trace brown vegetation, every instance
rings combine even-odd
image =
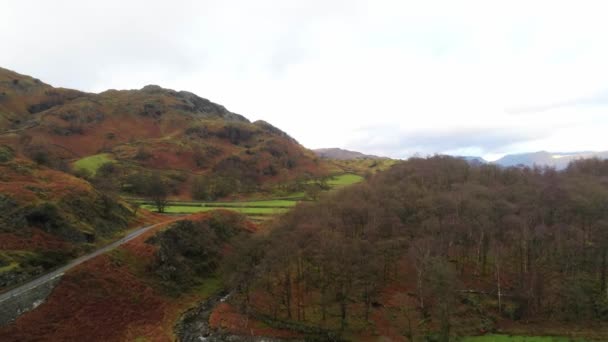
[[[369,336],[400,336],[410,340],[416,336],[432,336],[445,341],[452,335],[478,334],[509,326],[503,322],[528,322],[528,333],[533,333],[535,326],[553,322],[567,322],[587,332],[588,337],[607,337],[598,328],[608,321],[608,210],[608,161],[590,160],[576,162],[563,172],[546,169],[512,168],[504,169],[491,165],[471,166],[462,160],[446,157],[411,159],[371,178],[368,182],[348,188],[315,204],[300,206],[280,219],[267,239],[252,243],[241,250],[240,267],[234,267],[234,283],[239,295],[233,297],[235,306],[258,317],[339,332],[346,338]]]
[[[211,293],[199,292],[194,283],[187,287],[173,279],[164,278],[164,256],[171,255],[181,258],[182,262],[195,263],[197,259],[172,248],[172,239],[184,233],[182,226],[197,227],[200,233],[218,227],[229,227],[236,234],[241,231],[250,231],[252,224],[239,215],[227,210],[189,216],[187,221],[179,221],[168,226],[161,226],[129,242],[108,254],[99,256],[67,273],[45,303],[35,310],[23,315],[15,322],[0,329],[0,341],[33,341],[42,339],[56,341],[131,341],[141,337],[151,341],[170,341],[174,339],[173,326],[182,313]],[[211,270],[193,270],[189,275],[202,281],[213,274]],[[181,292],[171,291],[171,287],[181,287]],[[187,236],[183,236],[183,243],[188,242]],[[167,241],[168,234],[173,236]]]
[[[62,171],[68,171],[70,163],[84,157],[108,152],[115,161],[117,170],[111,178],[121,191],[131,191],[129,177],[155,170],[169,183],[174,197],[189,198],[191,194],[187,186],[198,175],[218,175],[239,181],[231,193],[256,191],[263,183],[291,180],[311,175],[327,174],[326,169],[312,152],[304,148],[282,131],[262,121],[251,123],[243,117],[230,112],[223,107],[193,94],[150,86],[137,90],[120,91],[112,90],[97,94],[93,94],[54,88],[28,77],[0,68],[0,112],[6,119],[0,122],[0,145],[10,146],[17,153]],[[36,107],[36,111],[27,111],[32,106]]]

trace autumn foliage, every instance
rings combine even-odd
[[[597,337],[607,332],[599,328],[608,320],[608,161],[590,160],[576,162],[563,172],[537,168],[502,168],[491,165],[472,166],[460,159],[439,156],[427,159],[411,159],[374,176],[368,181],[323,198],[317,203],[300,206],[277,221],[270,236],[241,249],[239,268],[234,266],[233,283],[239,294],[232,299],[235,306],[255,317],[341,332],[345,336],[389,336],[395,340],[426,336],[447,340],[450,336],[478,334],[521,322],[537,322],[527,328],[532,333],[536,327],[549,325],[549,332],[559,331],[560,322],[578,327]]]

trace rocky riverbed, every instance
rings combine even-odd
[[[258,337],[234,335],[226,332],[213,329],[209,326],[209,318],[213,310],[217,304],[228,299],[230,295],[225,292],[211,297],[200,303],[196,307],[189,310],[181,317],[180,321],[176,324],[175,329],[178,340],[182,342],[202,342],[200,341],[213,342],[229,341],[236,342],[280,342],[288,340],[267,337]]]

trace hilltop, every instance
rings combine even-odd
[[[319,157],[324,158],[343,160],[356,159],[380,159],[383,158],[378,156],[372,155],[364,154],[360,152],[354,151],[338,148],[321,148],[319,149],[315,149],[313,150]]]
[[[120,191],[138,192],[129,176],[139,172],[158,170],[165,181],[170,184],[172,195],[183,198],[191,198],[190,187],[196,175],[215,176],[232,179],[230,193],[254,191],[264,184],[324,174],[326,171],[313,152],[306,149],[286,133],[264,121],[251,122],[243,116],[229,111],[224,107],[187,91],[176,91],[151,84],[138,90],[109,90],[96,94],[61,88],[55,88],[39,80],[0,68],[0,143],[31,159],[40,159],[53,168],[67,165],[93,175],[102,164],[113,163],[115,170],[112,175]]]

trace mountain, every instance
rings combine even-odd
[[[360,152],[354,151],[338,148],[322,148],[318,149],[314,149],[313,152],[322,158],[335,159],[341,160],[360,159],[381,159],[382,157],[371,155],[364,154]]]
[[[481,165],[489,163],[484,159],[480,157],[472,156],[459,156],[458,158],[464,159],[466,161],[470,164],[473,165]]]
[[[584,151],[586,152],[557,153],[553,153],[545,151],[538,151],[540,152],[506,155],[493,163],[506,167],[522,165],[529,166],[546,166],[553,167],[559,170],[566,168],[570,162],[580,159],[592,158],[607,159],[608,157],[608,151],[600,152]]]

